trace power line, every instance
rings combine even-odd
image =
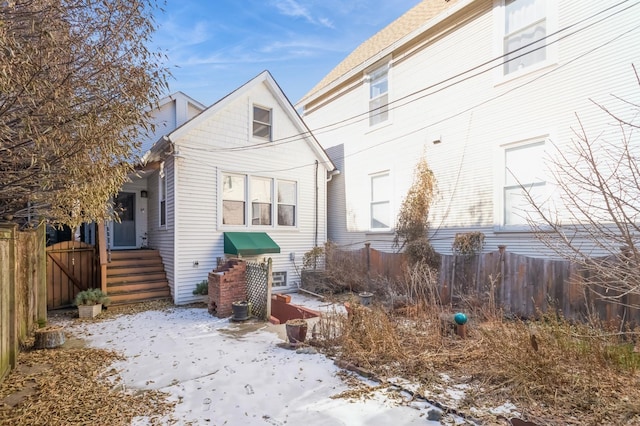
[[[557,31],[514,50],[474,66],[464,71],[406,95],[376,109],[387,107],[391,110],[397,109],[476,77],[500,67],[523,56],[545,48],[585,30],[612,17],[637,6],[640,2],[629,5],[587,25],[531,50],[524,50],[534,45],[558,35],[632,0],[625,0],[614,5],[608,7],[576,22],[568,25]],[[371,111],[366,111],[333,123],[311,130],[286,137],[244,146],[202,149],[213,152],[225,152],[242,151],[270,147],[300,141],[309,136],[330,132],[362,121],[367,119]],[[413,97],[433,88],[437,89],[414,98]],[[507,58],[507,55],[512,57],[497,63],[493,62]],[[516,52],[523,52],[518,55],[512,56]],[[241,143],[246,140],[238,139]],[[455,80],[463,76],[463,79]],[[467,75],[478,70],[480,71]]]
[[[441,119],[387,140],[382,141],[374,145],[370,145],[362,149],[343,156],[337,159],[342,159],[356,155],[382,145],[393,142],[459,116],[504,96],[543,78],[588,55],[630,33],[639,29],[640,25],[628,30],[611,39],[536,77],[506,91]],[[193,150],[211,152],[230,152],[244,150],[260,149],[261,145],[272,146],[303,140],[302,138],[290,140],[285,139],[311,134],[316,131],[310,131],[286,138],[279,139],[277,143],[267,142],[254,145],[234,148],[215,148],[183,147]],[[503,65],[510,61],[505,61],[445,86],[396,106],[393,108],[399,108],[434,94]],[[563,36],[551,44],[579,33],[618,14],[638,5],[640,1],[624,8]],[[453,79],[494,61],[494,59],[425,88],[418,90],[395,101],[393,103],[403,100],[432,88],[453,80]],[[256,171],[250,173],[289,171],[312,166],[316,163],[310,163],[279,169]],[[630,0],[626,0],[566,27],[562,31],[580,24]],[[509,60],[514,60],[524,55],[550,45],[546,44]],[[360,114],[336,123],[340,124],[362,115]],[[341,126],[351,125],[355,123],[349,123]],[[331,131],[338,129],[334,127]],[[329,127],[325,126],[319,129]]]

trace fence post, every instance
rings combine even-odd
[[[37,292],[36,301],[37,299],[36,316],[39,326],[47,323],[47,278],[46,273],[47,269],[46,262],[47,257],[46,248],[46,226],[43,222],[36,230],[37,236],[37,267],[38,271],[37,276],[38,281],[36,285]]]
[[[507,306],[505,298],[507,293],[506,289],[505,280],[505,257],[506,245],[500,245],[498,246],[500,257],[499,261],[500,263],[500,278],[501,298],[501,302],[502,306]],[[510,298],[510,290],[509,292],[509,300]]]
[[[3,349],[3,353],[0,356],[8,360],[9,369],[14,369],[16,365],[18,352],[18,327],[16,291],[16,239],[17,225],[13,224],[0,225],[0,240],[6,240],[6,248],[5,253],[7,258],[0,263],[4,265],[0,279],[0,288],[3,288],[6,293],[0,292],[0,302],[2,305],[2,314],[0,317],[1,338],[6,345]]]
[[[266,319],[268,322],[271,317],[271,308],[272,286],[272,281],[273,283],[272,274],[272,258],[268,258],[267,265],[267,289],[266,312]]]
[[[371,251],[370,253],[371,248],[370,247],[371,243],[367,242],[365,244],[366,268],[366,272],[367,271],[366,277],[368,287],[370,284],[370,279],[371,259]]]
[[[99,221],[97,225],[98,259],[99,257],[100,271],[100,288],[106,295],[107,291],[107,266],[110,260],[110,254],[107,249],[107,241],[108,237],[106,231],[106,223],[103,221]]]

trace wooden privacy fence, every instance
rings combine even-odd
[[[622,321],[640,325],[640,310],[627,305],[640,305],[639,295],[630,294],[620,298],[619,303],[604,300],[586,286],[590,273],[569,261],[529,257],[506,251],[504,246],[497,251],[469,257],[448,255],[442,257],[439,279],[440,294],[444,301],[456,303],[466,298],[475,297],[479,303],[486,302],[491,298],[506,311],[522,317],[534,317],[538,311],[557,310],[567,318],[583,321],[588,315],[594,315],[603,320],[616,323]],[[605,291],[601,288],[597,291]]]
[[[370,247],[370,243],[365,243],[365,247],[355,250],[345,250],[333,249],[331,253],[327,256],[327,262],[329,267],[334,266],[340,267],[345,264],[351,264],[355,270],[366,274],[369,278],[374,279],[380,277],[391,280],[395,280],[399,279],[403,276],[406,265],[406,259],[403,253],[390,253],[379,251]]]
[[[640,310],[623,304],[640,305],[640,295],[629,295],[621,299],[621,304],[599,299],[594,293],[587,290],[584,284],[589,274],[568,261],[530,257],[508,252],[504,246],[498,250],[468,257],[457,255],[442,255],[438,286],[441,299],[444,303],[459,304],[465,302],[482,304],[492,301],[508,313],[524,317],[533,317],[539,310],[546,311],[550,308],[560,311],[567,318],[582,320],[590,313],[596,315],[602,320],[615,322],[622,321],[640,325]],[[384,253],[366,246],[361,249],[347,252],[341,251],[338,257],[347,258],[359,262],[359,268],[372,279],[382,277],[391,281],[402,279],[406,263],[406,257],[400,253]]]
[[[16,224],[0,224],[0,382],[15,365],[19,347],[24,344],[27,337],[38,325],[46,323],[47,316],[46,303],[45,230],[44,225],[35,230],[19,231]]]

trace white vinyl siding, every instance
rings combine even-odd
[[[450,255],[453,238],[458,232],[481,231],[485,234],[486,250],[496,250],[498,245],[506,245],[511,252],[534,256],[548,255],[532,233],[512,232],[504,224],[505,147],[516,141],[537,141],[544,134],[547,151],[554,152],[554,145],[564,152],[580,128],[578,117],[591,137],[612,142],[620,140],[610,118],[594,102],[607,106],[616,104],[614,95],[638,103],[637,83],[631,64],[637,62],[638,16],[616,1],[588,2],[572,0],[558,2],[548,1],[547,35],[581,21],[583,30],[567,37],[550,36],[554,44],[546,46],[546,60],[505,76],[501,56],[504,52],[504,0],[470,2],[453,14],[444,16],[432,30],[416,31],[416,37],[394,50],[384,50],[345,77],[343,86],[310,96],[304,119],[310,129],[323,128],[357,114],[353,111],[368,113],[365,102],[368,89],[360,77],[384,55],[393,56],[391,90],[394,99],[409,99],[404,106],[394,104],[392,122],[371,132],[367,120],[358,123],[341,125],[329,132],[319,132],[315,135],[343,172],[329,182],[329,232],[331,239],[346,248],[360,248],[369,241],[372,248],[393,252],[393,233],[371,232],[371,195],[368,187],[371,173],[380,170],[392,170],[391,212],[393,220],[411,184],[416,161],[424,154],[437,180],[437,194],[430,209],[429,226],[434,249]],[[468,78],[453,79],[491,58],[497,58],[494,69],[480,70]],[[551,175],[546,172],[544,188],[547,196],[554,197]],[[589,18],[607,9],[606,13],[597,16],[607,18],[593,25],[600,18]]]
[[[170,282],[178,289],[174,299],[177,304],[191,303],[202,298],[191,294],[197,283],[207,278],[209,272],[216,268],[217,258],[224,260],[224,231],[264,231],[279,245],[281,252],[245,258],[249,261],[262,261],[266,258],[272,258],[274,271],[284,272],[279,291],[296,290],[299,279],[296,269],[302,260],[303,255],[317,244],[321,246],[326,242],[326,166],[321,162],[316,173],[316,162],[319,158],[310,148],[310,144],[305,138],[294,144],[265,144],[261,148],[237,150],[239,146],[253,145],[252,139],[253,105],[267,105],[272,111],[272,138],[277,139],[303,134],[305,129],[291,121],[285,107],[290,108],[290,104],[275,98],[267,84],[261,82],[249,88],[236,91],[222,101],[224,106],[214,112],[205,111],[208,117],[173,142],[179,147],[180,157],[175,159],[179,178],[176,192],[178,196],[175,250],[175,272]],[[272,225],[251,225],[249,192],[253,177],[271,180]],[[225,176],[241,177],[240,182],[245,182],[242,196],[232,196],[244,203],[245,225],[228,225],[223,223],[223,199]],[[279,181],[295,183],[295,226],[280,226],[276,218],[277,186]],[[167,226],[172,226],[172,214],[169,210]]]
[[[162,165],[162,169],[164,177],[166,192],[165,215],[166,226],[160,226],[154,225],[160,223],[160,217],[161,213],[160,206],[160,191],[149,191],[148,206],[149,207],[147,220],[150,225],[148,229],[148,244],[150,248],[159,250],[162,259],[169,284],[172,294],[175,294],[174,280],[175,272],[174,252],[175,248],[175,240],[174,225],[175,221],[174,184],[175,180],[174,171],[174,161],[170,156]],[[160,170],[148,178],[148,188],[161,188],[161,181]]]

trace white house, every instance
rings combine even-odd
[[[335,167],[303,122],[269,72],[265,71],[244,85],[201,112],[200,104],[179,94],[174,105],[156,117],[169,123],[167,132],[158,131],[159,138],[146,154],[146,168],[143,172],[144,179],[135,180],[122,190],[134,195],[136,204],[131,208],[134,232],[124,231],[128,235],[144,235],[144,240],[136,239],[133,249],[148,246],[159,251],[163,261],[169,286],[176,304],[188,303],[198,299],[192,293],[198,283],[206,279],[209,272],[216,268],[218,260],[230,255],[259,260],[269,257],[273,258],[274,290],[285,291],[297,288],[299,281],[298,270],[305,252],[326,242],[326,183]]]
[[[114,200],[116,205],[122,208],[119,222],[109,222],[108,229],[108,247],[115,250],[132,249],[148,246],[148,193],[148,177],[155,172],[152,164],[148,167],[140,168],[133,174]],[[174,130],[205,110],[205,106],[199,102],[181,92],[177,92],[159,100],[157,105],[152,112],[148,125],[147,136],[141,142],[132,161],[139,162],[152,145],[164,135]]]
[[[575,0],[424,0],[353,51],[295,105],[305,121],[341,172],[329,184],[328,214],[329,238],[339,244],[360,246],[367,241],[380,250],[391,251],[395,218],[410,185],[415,164],[423,154],[438,180],[438,196],[430,214],[431,242],[439,253],[451,253],[452,240],[457,232],[480,231],[486,235],[486,250],[495,250],[498,245],[507,245],[510,251],[535,256],[543,252],[525,220],[531,208],[523,201],[520,184],[530,187],[533,194],[542,198],[554,196],[554,186],[543,158],[557,147],[561,150],[574,139],[579,117],[588,133],[613,141],[620,137],[615,122],[593,102],[617,107],[622,115],[629,112],[616,96],[638,103],[637,81],[631,64],[640,65],[640,5],[636,2],[609,0],[590,2]]]

